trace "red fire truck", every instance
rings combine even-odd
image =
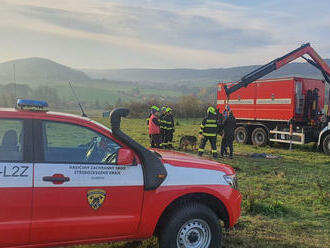
[[[120,128],[121,117],[128,116],[128,109],[116,109],[112,111],[110,118],[112,130],[90,119],[64,113],[47,112],[48,103],[40,101],[19,100],[16,109],[0,109],[0,247],[50,247],[103,242],[130,240],[141,240],[155,235],[159,238],[160,248],[221,247],[221,226],[219,219],[223,221],[226,228],[233,227],[240,215],[242,197],[237,188],[236,172],[228,165],[178,152],[159,150],[148,150],[128,136]]]
[[[269,141],[274,142],[298,144],[303,144],[316,141],[318,145],[326,154],[330,154],[330,112],[329,108],[330,102],[330,93],[326,82],[330,84],[330,68],[315,51],[308,43],[299,48],[259,68],[243,77],[239,82],[233,83],[218,83],[217,107],[221,113],[228,104],[237,119],[237,127],[235,131],[235,140],[240,143],[250,143],[260,146],[267,144]],[[312,79],[296,77],[258,80],[260,78],[290,62],[299,57],[301,57],[321,71],[325,80]],[[313,60],[307,58],[302,55],[308,54]]]

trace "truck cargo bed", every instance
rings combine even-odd
[[[289,77],[291,78],[268,79],[262,80],[258,80],[244,88],[242,88],[230,95],[230,99],[228,103],[236,118],[244,120],[273,121],[287,122],[291,119],[295,119],[295,121],[302,122],[306,120],[306,105],[307,107],[306,98],[307,94],[313,91],[318,91],[317,112],[324,108],[324,98],[325,86],[323,80],[294,77]],[[221,112],[224,110],[226,101],[226,95],[224,89],[224,85],[232,86],[232,83],[218,83],[218,90],[217,107]]]

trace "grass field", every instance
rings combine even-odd
[[[287,148],[265,147],[260,148],[251,146],[235,144],[234,159],[217,159],[218,161],[232,165],[236,169],[239,180],[239,187],[243,196],[242,215],[234,229],[229,231],[224,231],[223,247],[229,248],[240,247],[330,247],[330,157],[319,152],[311,145],[296,147],[290,152]],[[122,129],[135,139],[144,145],[148,145],[147,127],[143,119],[124,119],[122,123]],[[182,135],[197,135],[200,120],[189,119],[191,120],[180,120],[175,133],[176,148],[178,146],[178,141]],[[155,239],[150,239],[137,246],[127,243],[101,244],[86,246],[82,247],[100,247],[119,248],[134,247],[145,248],[158,247]],[[248,156],[252,153],[270,153],[281,157],[277,159],[256,159]],[[96,119],[104,124],[108,125],[109,121],[105,119]],[[209,153],[204,157],[210,157]],[[220,140],[217,141],[219,148]]]

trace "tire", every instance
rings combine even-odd
[[[249,138],[248,135],[249,137],[248,131],[244,126],[240,126],[236,128],[234,132],[234,137],[236,142],[241,144],[245,144],[247,143]]]
[[[215,213],[209,208],[203,204],[192,202],[187,202],[175,208],[168,216],[167,220],[159,234],[159,244],[160,248],[185,248],[189,247],[208,248],[221,248],[221,228],[219,220]]]
[[[323,140],[322,145],[322,149],[325,154],[330,155],[330,134],[327,134]]]
[[[268,141],[268,137],[266,131],[262,128],[255,128],[253,131],[251,136],[252,144],[258,146],[264,146],[266,145]]]

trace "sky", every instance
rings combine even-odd
[[[4,0],[0,0],[0,62],[27,57],[43,57],[74,68],[108,69],[121,68],[218,68],[256,64],[263,64],[283,55],[309,41],[316,51],[324,58],[330,58],[330,0],[324,0],[159,0]]]

